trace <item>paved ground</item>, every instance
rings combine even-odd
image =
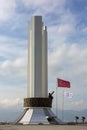
[[[0,125],[0,130],[87,130],[87,125]]]

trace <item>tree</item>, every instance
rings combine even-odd
[[[82,117],[82,123],[84,124],[86,118],[83,116]]]
[[[77,116],[75,116],[76,124],[78,124],[78,121],[79,117]]]

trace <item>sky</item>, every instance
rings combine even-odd
[[[2,111],[6,110],[7,111],[8,109],[12,111],[13,109],[18,110],[23,108],[23,99],[27,97],[27,70],[28,48],[28,23],[31,19],[31,17],[37,15],[41,15],[44,23],[47,27],[48,33],[48,92],[55,91],[54,96],[53,108],[56,109],[56,93],[57,95],[57,109],[62,109],[63,95],[63,91],[72,92],[73,94],[73,99],[64,98],[64,110],[73,110],[78,111],[87,109],[87,102],[86,104],[87,98],[87,0],[34,0],[36,1],[30,0],[0,0],[0,107]],[[71,85],[71,88],[57,88],[56,90],[57,84],[57,78],[59,78],[70,81]]]

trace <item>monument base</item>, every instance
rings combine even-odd
[[[25,109],[24,115],[20,116],[22,117],[20,118],[19,119],[16,123],[21,124],[61,124],[61,120],[57,118],[51,110],[50,108],[44,108],[40,107],[42,108],[36,107],[34,108],[29,108]]]
[[[53,112],[51,110],[52,105],[52,101],[53,97],[52,98],[53,91],[51,95],[49,92],[49,97],[45,98],[25,98],[24,101],[24,111],[17,121],[16,120],[16,125],[17,123],[20,124],[61,124],[62,122],[61,120],[57,118]]]

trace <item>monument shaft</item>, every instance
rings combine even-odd
[[[33,16],[31,21],[29,24],[28,32],[29,30],[28,37],[28,97],[47,97],[48,90],[47,81],[47,28],[43,25],[42,21],[42,17],[40,16]]]

